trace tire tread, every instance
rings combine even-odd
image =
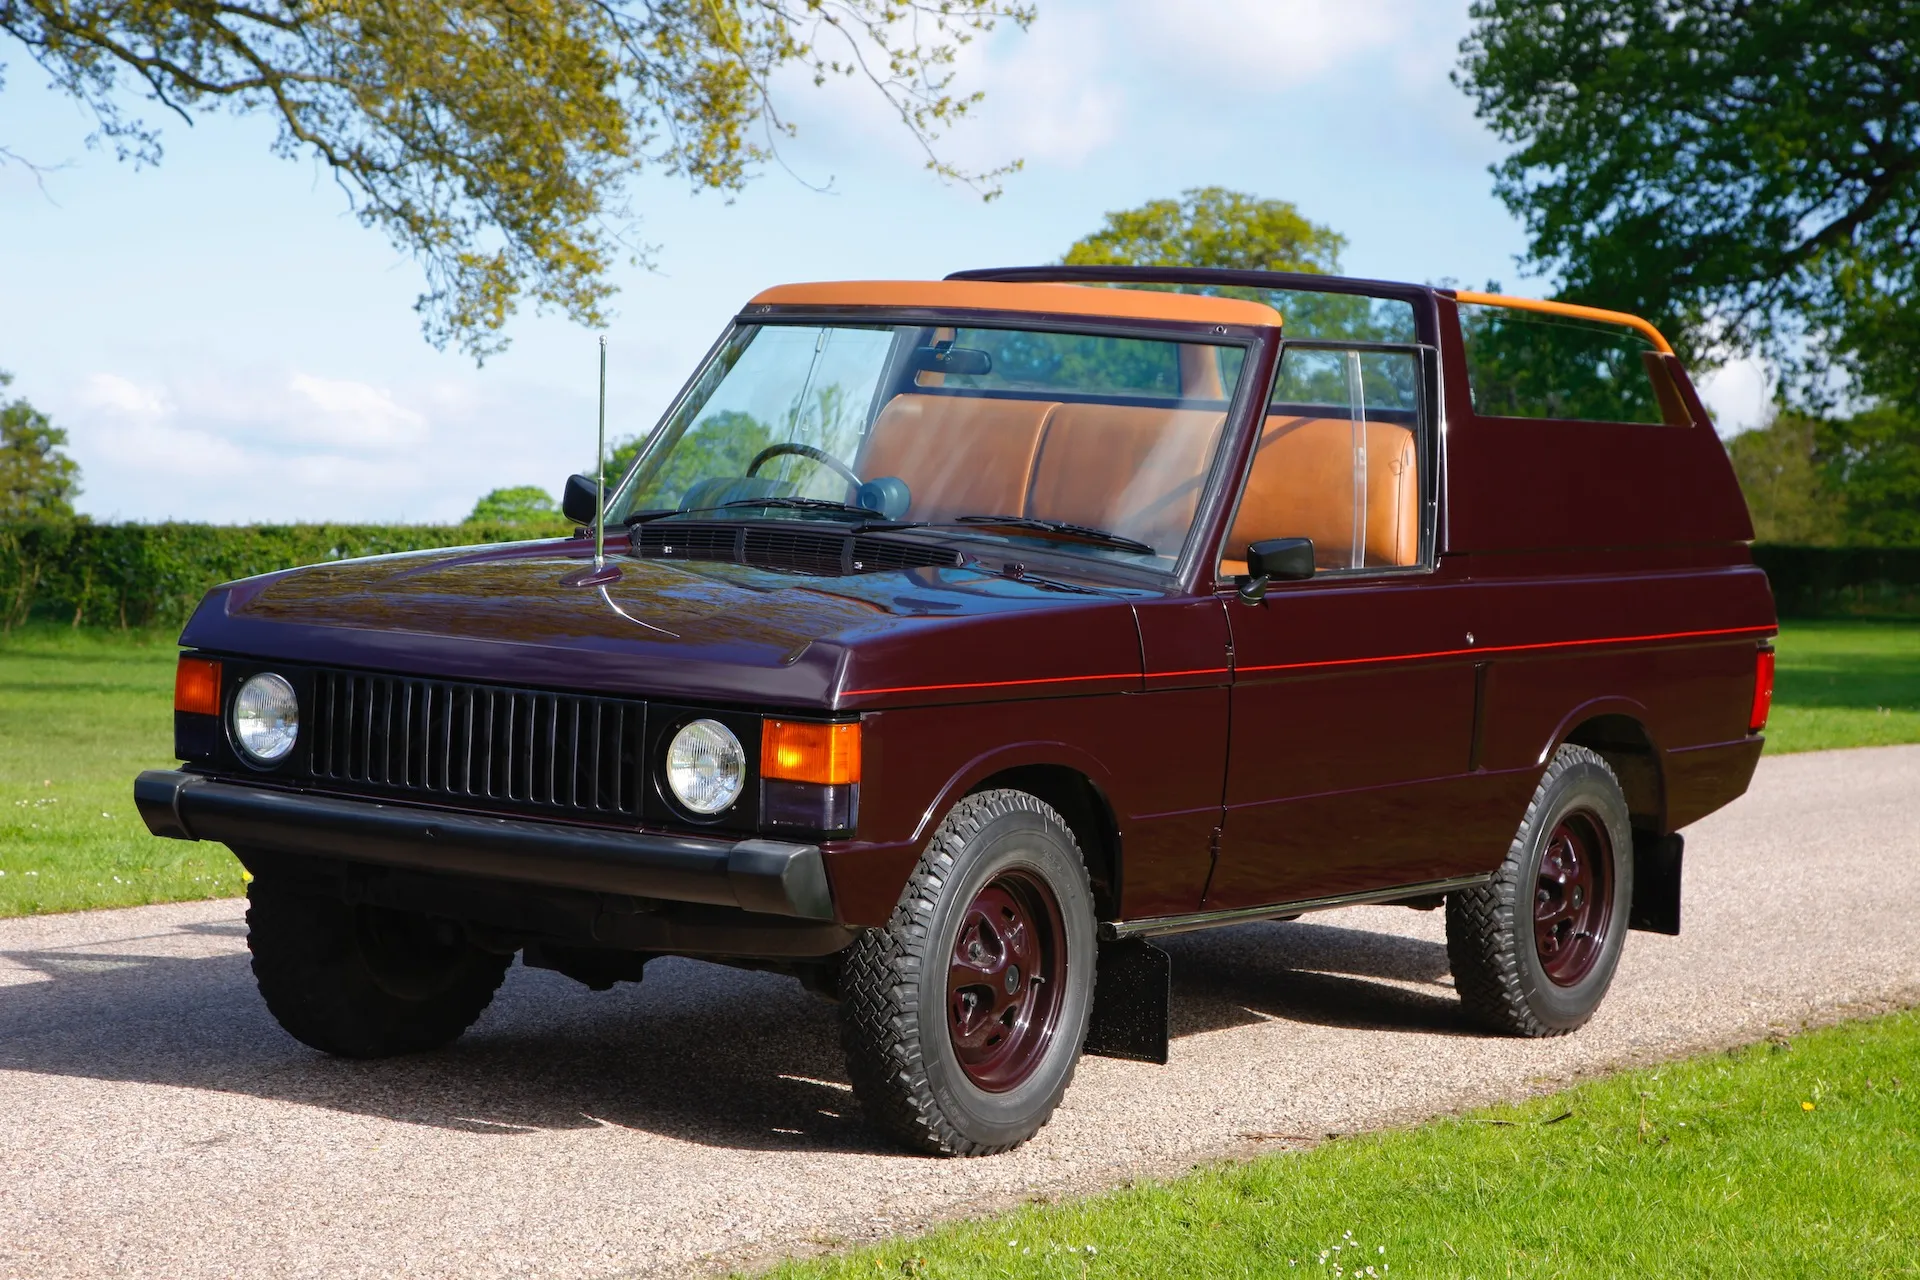
[[[840,976],[842,1041],[856,1098],[874,1126],[909,1148],[930,1154],[986,1157],[1013,1148],[1026,1139],[987,1145],[969,1139],[945,1117],[930,1087],[916,1010],[920,1005],[918,989],[928,966],[926,948],[941,895],[963,850],[993,820],[1020,810],[1042,818],[1077,852],[1069,826],[1051,806],[1024,791],[1001,789],[975,793],[962,799],[944,818],[911,876],[886,927],[865,929],[844,956]],[[1083,859],[1075,859],[1084,882],[1087,875]]]
[[[1618,777],[1604,758],[1587,747],[1565,743],[1557,749],[1533,795],[1502,864],[1487,884],[1449,893],[1446,905],[1447,952],[1458,995],[1470,1020],[1498,1033],[1530,1038],[1545,1038],[1569,1034],[1575,1026],[1556,1026],[1541,1019],[1530,1006],[1521,977],[1519,947],[1532,945],[1531,930],[1518,914],[1530,895],[1523,896],[1521,880],[1529,865],[1529,849],[1543,805],[1551,798],[1561,777],[1577,768],[1598,768],[1618,792]]]
[[[249,887],[248,939],[257,986],[270,1012],[287,1032],[311,1047],[336,1056],[367,1059],[439,1048],[461,1036],[489,1006],[512,960],[474,949],[448,989],[427,1000],[403,1000],[386,993],[375,983],[352,945],[352,908],[340,899],[287,889],[256,878]]]

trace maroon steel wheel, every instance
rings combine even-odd
[[[1551,833],[1540,861],[1534,904],[1534,933],[1537,956],[1548,979],[1560,987],[1575,986],[1591,972],[1605,949],[1612,922],[1615,879],[1613,869],[1614,851],[1604,822],[1590,810],[1576,809],[1564,815]]]
[[[1065,928],[1060,908],[1050,888],[1037,876],[1022,869],[1001,873],[980,890],[963,915],[949,965],[947,1004],[950,1041],[961,1069],[975,1086],[987,1092],[1004,1093],[1025,1081],[1044,1058],[1056,1032],[1065,993]]]

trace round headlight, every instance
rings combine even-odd
[[[295,692],[289,682],[277,673],[265,672],[247,678],[236,694],[232,710],[232,724],[235,741],[248,757],[261,764],[276,764],[290,753],[297,740],[299,713]]]
[[[717,814],[730,806],[739,798],[746,776],[746,753],[735,734],[718,721],[702,718],[685,725],[674,736],[667,751],[666,770],[667,783],[680,803],[697,814]]]

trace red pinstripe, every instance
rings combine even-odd
[[[1727,636],[1771,634],[1778,629],[1772,626],[1743,627],[1498,646],[1481,646],[1415,653],[1239,667],[1237,674],[1413,661],[1443,657],[1518,652]],[[944,691],[1142,678],[1137,672],[891,687],[846,691],[845,697],[876,696],[886,694]],[[1146,673],[1147,680],[1196,675],[1228,674],[1231,668],[1222,667]]]

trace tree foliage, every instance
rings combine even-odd
[[[1347,239],[1330,228],[1309,222],[1291,202],[1257,197],[1216,186],[1186,190],[1179,199],[1157,199],[1137,208],[1107,214],[1102,229],[1074,243],[1063,260],[1068,265],[1185,266],[1335,274]]]
[[[686,500],[695,485],[706,478],[744,476],[754,457],[776,439],[771,427],[747,413],[726,409],[703,417],[669,446],[669,452],[654,464],[652,473],[638,479],[630,510],[676,507]],[[634,456],[645,442],[634,441]],[[610,486],[614,471],[609,467]]]
[[[646,256],[632,241],[624,190],[643,168],[680,176],[697,189],[736,192],[790,128],[776,106],[772,87],[784,71],[867,78],[927,151],[929,167],[993,194],[995,173],[965,174],[937,158],[933,143],[978,100],[954,88],[954,61],[959,47],[1005,18],[1025,26],[1033,12],[1011,0],[0,0],[0,30],[19,41],[60,90],[86,105],[120,156],[148,163],[160,159],[160,133],[127,106],[129,89],[182,118],[221,108],[264,114],[278,123],[277,152],[318,159],[346,190],[359,218],[420,262],[428,286],[417,303],[427,338],[482,358],[505,347],[503,327],[524,297],[590,326],[605,323],[609,267],[624,256]]]
[[[566,524],[551,494],[538,486],[524,485],[496,489],[480,497],[465,523],[477,525],[494,525],[546,530]]]
[[[1880,406],[1843,418],[1822,418],[1790,410],[1778,413],[1767,426],[1741,433],[1729,442],[1729,453],[1747,499],[1758,541],[1800,545],[1920,547],[1920,419],[1891,406]]]
[[[1821,457],[1822,421],[1809,415],[1789,411],[1776,414],[1765,426],[1740,433],[1728,441],[1728,451],[1752,517],[1757,541],[1804,546],[1834,546],[1847,540],[1845,501],[1828,476]]]
[[[70,519],[75,515],[71,500],[80,493],[78,465],[60,450],[67,442],[66,430],[54,427],[50,418],[22,397],[0,402],[0,521]],[[0,370],[0,390],[10,385],[13,375]]]
[[[105,524],[68,520],[0,521],[0,633],[34,618],[66,620],[73,626],[179,627],[213,585],[292,567],[358,557],[526,539],[534,535],[524,527],[495,525],[305,525]]]
[[[1107,214],[1102,229],[1074,243],[1063,258],[1066,265],[1195,267],[1337,275],[1346,238],[1331,228],[1307,220],[1291,202],[1259,197],[1218,187],[1189,189],[1178,199],[1157,199],[1137,208]],[[1275,305],[1292,335],[1372,341],[1413,341],[1412,308],[1401,302],[1311,291],[1201,285],[1149,286],[1238,298]]]
[[[1825,424],[1822,453],[1826,470],[1843,497],[1847,515],[1848,541],[1864,545],[1920,547],[1920,413],[1885,403],[1852,416]]]
[[[1496,306],[1461,304],[1459,309],[1470,392],[1476,412],[1496,416],[1658,423],[1664,419],[1646,360],[1654,350],[1648,341],[1619,326]]]
[[[1455,80],[1475,98],[1479,116],[1515,150],[1495,168],[1497,193],[1527,225],[1531,266],[1560,276],[1565,297],[1648,314],[1684,340],[1698,359],[1760,351],[1786,370],[1791,393],[1816,405],[1832,387],[1829,368],[1851,376],[1856,390],[1920,406],[1920,6],[1888,0],[1477,0]]]

